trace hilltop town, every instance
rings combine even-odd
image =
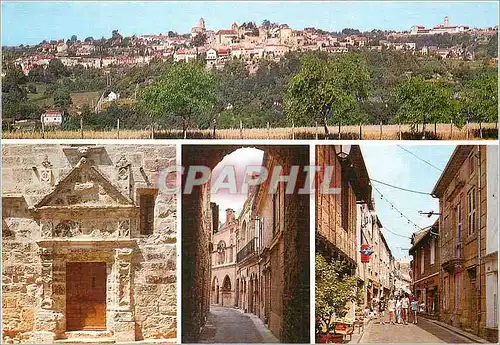
[[[403,32],[374,30],[367,32],[347,28],[339,32],[328,32],[312,27],[297,30],[286,24],[275,23],[265,20],[258,26],[255,22],[233,23],[230,28],[221,28],[217,30],[209,30],[203,17],[191,28],[191,32],[186,34],[178,34],[172,31],[165,33],[124,37],[115,29],[110,38],[95,39],[91,36],[80,41],[74,34],[70,39],[46,40],[34,46],[4,47],[4,50],[23,52],[13,60],[27,76],[34,67],[47,67],[51,59],[58,59],[67,67],[81,65],[86,68],[96,68],[103,69],[120,66],[148,64],[154,59],[180,61],[204,59],[207,68],[221,68],[230,59],[240,59],[244,61],[251,72],[255,71],[257,61],[263,59],[277,60],[289,52],[323,51],[330,53],[346,53],[353,50],[364,49],[379,51],[386,50],[404,51],[414,54],[438,56],[442,58],[475,59],[475,50],[478,45],[486,44],[498,31],[498,26],[491,28],[471,28],[466,25],[452,25],[447,15],[443,22],[427,29],[422,25],[415,25]],[[468,45],[453,39],[447,41],[436,37],[445,35],[466,35],[474,37],[474,44]]]

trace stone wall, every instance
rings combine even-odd
[[[116,340],[128,341],[158,338],[176,338],[176,196],[163,191],[159,182],[163,168],[176,164],[175,146],[155,145],[120,145],[88,146],[3,144],[2,148],[3,210],[2,218],[3,266],[3,342],[47,342],[66,337],[66,262],[107,262],[106,297],[106,331]],[[150,234],[140,234],[141,214],[139,196],[145,192],[154,194],[153,228]]]

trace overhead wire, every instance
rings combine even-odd
[[[393,185],[385,182],[370,178],[370,180],[376,182],[390,187],[408,192],[424,195],[431,195],[431,193],[419,191],[409,189]]]
[[[426,160],[420,157],[414,153],[412,152],[400,145],[396,145],[400,148],[406,152],[410,154],[421,161],[432,167],[437,170],[441,172],[444,170],[438,167]]]

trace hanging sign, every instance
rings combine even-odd
[[[367,244],[362,244],[361,247],[360,251],[361,255],[361,262],[363,263],[367,263],[370,261],[370,257],[374,252],[372,248]]]

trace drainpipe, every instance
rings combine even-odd
[[[482,172],[481,165],[482,167],[481,160],[481,148],[479,144],[477,147],[478,169],[478,189],[479,193],[478,198],[478,237],[477,235],[478,243],[478,259],[477,259],[479,282],[477,285],[477,307],[478,313],[477,317],[478,327],[478,335],[480,334],[481,316],[481,233],[482,229],[481,218],[482,213],[481,212],[481,194],[482,190],[481,179]]]

